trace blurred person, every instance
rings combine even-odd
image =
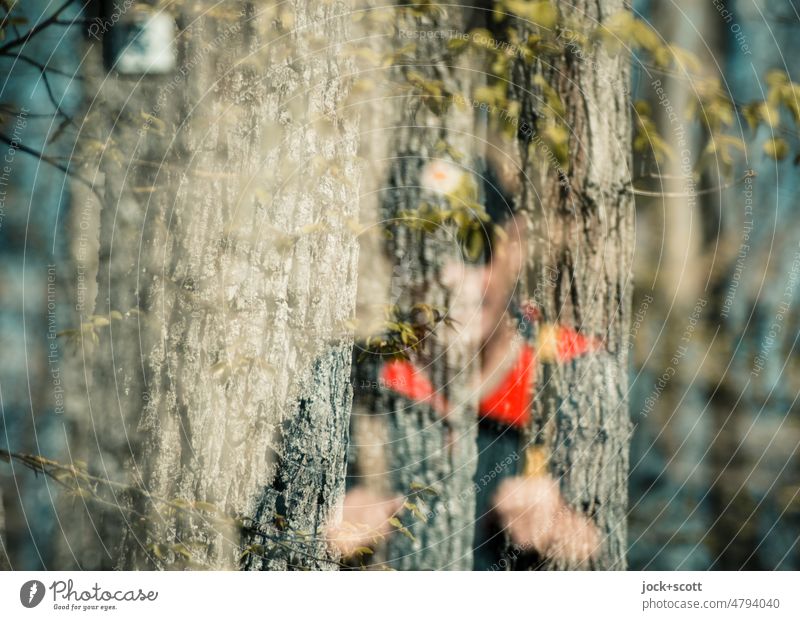
[[[478,460],[474,480],[476,503],[473,557],[475,570],[488,570],[506,567],[510,556],[566,556],[580,563],[589,559],[599,543],[599,532],[589,518],[569,507],[559,492],[558,481],[547,474],[540,449],[524,448],[525,429],[530,425],[536,385],[536,370],[538,363],[562,363],[595,350],[600,342],[566,326],[542,324],[537,308],[532,302],[516,303],[517,287],[525,264],[527,231],[524,218],[514,210],[507,197],[516,178],[491,160],[481,175],[484,207],[491,221],[485,235],[486,256],[484,264],[447,264],[442,269],[442,282],[453,292],[454,300],[447,312],[455,319],[462,336],[478,343],[480,376],[474,392],[478,401]],[[354,437],[361,452],[357,457],[361,480],[347,491],[329,536],[344,557],[392,532],[390,520],[402,506],[404,498],[379,484],[370,484],[369,477],[387,471],[382,453],[387,442],[381,440],[380,422],[364,415],[360,432],[370,436]],[[378,385],[414,402],[425,402],[446,418],[451,407],[423,371],[410,360],[400,359],[381,363]],[[512,554],[509,541],[517,548]]]

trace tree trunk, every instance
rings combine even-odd
[[[770,128],[763,127],[746,139],[747,155],[735,163],[736,176],[751,166],[758,176],[719,194],[719,203],[707,198],[707,212],[718,214],[721,226],[713,228],[714,247],[708,251],[713,268],[710,287],[714,294],[702,319],[708,333],[704,354],[715,361],[708,376],[707,400],[715,431],[708,456],[715,476],[707,496],[714,519],[703,538],[709,549],[712,569],[762,570],[798,570],[800,561],[796,548],[800,524],[798,451],[800,428],[795,411],[800,384],[800,370],[796,353],[799,324],[797,309],[800,299],[800,287],[797,283],[800,249],[794,227],[786,224],[797,220],[800,209],[793,197],[796,169],[792,156],[778,163],[768,158],[751,156],[761,152],[764,139],[770,135]],[[776,52],[789,56],[800,50],[795,28],[775,30],[763,18],[763,11],[771,8],[766,2],[746,3],[738,0],[727,5],[736,17],[734,24],[720,21],[729,54],[724,70],[734,101],[751,101],[764,97],[753,75],[765,76],[773,67]],[[733,30],[734,25],[746,34],[751,51],[745,54]],[[721,184],[713,174],[708,185]]]
[[[716,232],[718,221],[701,195],[693,196],[695,181],[687,173],[688,151],[693,162],[700,159],[704,143],[704,128],[682,120],[696,101],[692,82],[683,76],[654,76],[640,82],[640,96],[651,104],[659,133],[679,157],[657,162],[643,156],[640,170],[657,169],[665,196],[637,199],[637,258],[634,277],[640,282],[635,291],[634,308],[658,333],[659,352],[650,353],[651,341],[645,328],[637,336],[639,350],[649,352],[636,358],[648,360],[646,366],[632,371],[643,396],[631,398],[631,413],[636,427],[631,450],[629,567],[639,570],[708,570],[710,557],[698,543],[705,538],[712,520],[705,494],[713,479],[706,454],[716,425],[706,411],[708,386],[697,380],[708,362],[707,347],[699,330],[687,338],[688,321],[697,319],[707,298],[704,245]],[[652,14],[642,17],[657,25],[660,36],[703,59],[704,65],[711,69],[724,55],[713,26],[724,27],[714,5],[682,0],[674,4],[653,6]],[[657,88],[662,87],[674,112],[671,119],[661,103]],[[708,187],[725,184],[725,180],[711,178]]]
[[[214,517],[239,514],[246,527],[268,535],[247,536],[249,566],[264,568],[330,568],[336,560],[319,536],[334,503],[343,490],[345,445],[351,394],[349,375],[352,338],[343,325],[354,311],[357,244],[345,223],[357,213],[359,171],[356,164],[357,122],[338,109],[347,91],[348,66],[341,54],[347,16],[345,5],[300,0],[268,7],[248,3],[190,3],[177,15],[180,70],[164,78],[145,76],[139,81],[99,74],[92,102],[105,102],[88,110],[101,145],[98,168],[105,176],[95,328],[98,343],[91,357],[93,415],[118,428],[114,437],[101,433],[101,454],[109,454],[141,490],[118,497],[123,517],[118,567],[234,567],[239,563],[242,523]]]
[[[546,381],[539,384],[541,399],[533,424],[543,426],[550,442],[550,472],[560,480],[562,493],[574,508],[591,516],[602,532],[601,552],[587,566],[592,569],[624,569],[626,565],[628,448],[631,428],[627,407],[628,377],[628,339],[631,311],[631,264],[633,249],[633,195],[628,191],[631,174],[631,125],[628,96],[628,56],[609,54],[600,44],[593,44],[583,58],[568,49],[548,63],[516,63],[512,82],[521,110],[520,127],[534,127],[534,133],[519,132],[524,177],[538,184],[525,183],[521,203],[532,219],[529,286],[546,322],[557,322],[605,339],[602,351],[547,369]],[[587,34],[625,7],[621,0],[599,3],[580,0],[576,3],[556,3],[573,29]],[[558,154],[541,139],[547,122],[561,124],[569,133],[567,144],[568,162],[555,164]],[[563,102],[563,116],[553,115],[553,102],[534,78],[540,74]],[[545,569],[577,569],[564,560],[550,560],[540,566]],[[524,42],[532,28],[521,19],[516,24]]]

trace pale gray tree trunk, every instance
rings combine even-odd
[[[560,121],[569,131],[568,166],[552,165],[553,157],[536,144],[536,131],[530,138],[520,137],[523,171],[530,182],[526,182],[522,202],[532,221],[530,289],[547,322],[557,322],[606,339],[601,351],[549,368],[541,383],[541,404],[533,421],[550,429],[550,472],[560,479],[563,495],[574,508],[589,515],[598,524],[603,538],[599,555],[584,567],[595,569],[625,569],[627,484],[630,423],[627,407],[628,365],[627,344],[631,310],[631,262],[633,250],[633,195],[628,191],[631,174],[631,119],[628,97],[629,58],[624,54],[609,55],[600,45],[594,45],[583,59],[568,50],[551,63],[518,63],[513,74],[514,91],[521,104],[521,122],[535,128],[548,99],[532,78],[541,74],[560,96],[565,112]],[[569,15],[571,28],[587,33],[626,7],[621,0],[610,0],[600,3],[581,0],[573,3],[557,2],[562,17]],[[542,562],[544,569],[578,568],[561,559]],[[517,27],[526,34],[530,27],[520,20]],[[564,187],[560,173],[565,173],[568,187]],[[554,286],[547,284],[557,272]]]
[[[111,528],[120,544],[114,565],[125,568],[184,566],[227,568],[239,565],[242,523],[213,518],[222,514],[243,516],[245,525],[268,532],[268,538],[246,536],[254,566],[266,568],[331,568],[336,560],[321,538],[333,505],[343,491],[345,446],[351,395],[349,373],[352,338],[342,323],[353,316],[357,244],[346,222],[358,212],[357,119],[343,115],[340,106],[347,93],[348,65],[342,52],[347,20],[345,4],[298,0],[278,5],[200,2],[185,5],[177,16],[180,69],[167,77],[122,78],[94,71],[85,146],[104,179],[104,202],[100,216],[100,258],[95,314],[101,317],[93,350],[83,349],[88,376],[87,397],[79,411],[81,433],[95,422],[97,445],[89,450],[113,480],[125,471],[141,492],[119,494],[120,516]]]

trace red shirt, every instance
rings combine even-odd
[[[522,427],[528,424],[533,397],[536,356],[533,348],[526,344],[521,349],[516,361],[492,392],[480,400],[479,411],[480,415],[508,425]],[[382,365],[380,385],[389,389],[413,401],[430,404],[434,410],[443,415],[448,413],[449,405],[441,393],[437,392],[427,376],[408,360],[395,360]]]
[[[516,361],[496,387],[480,401],[479,406],[480,415],[501,423],[517,427],[524,427],[529,423],[535,387],[536,353],[532,346],[525,344],[521,349]]]
[[[517,360],[494,389],[479,401],[479,415],[507,425],[522,428],[529,423],[535,388],[535,375],[537,360],[537,350],[527,342],[521,347]],[[445,416],[449,410],[449,405],[443,395],[437,391],[423,371],[407,360],[395,360],[382,365],[380,377],[380,385],[413,401],[431,404],[432,409]],[[597,348],[600,344],[596,339],[585,336],[574,330],[561,326],[541,330],[540,337],[545,354],[543,362],[565,362]]]

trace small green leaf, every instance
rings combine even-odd
[[[481,230],[472,230],[468,237],[466,250],[468,257],[472,260],[477,260],[482,255],[484,248],[484,238],[480,231]]]
[[[209,502],[197,501],[192,504],[193,508],[197,510],[201,510],[207,512],[217,512],[217,507]]]
[[[404,527],[399,529],[401,533],[412,541],[416,541],[416,539],[414,536],[407,528]]]
[[[94,326],[100,327],[104,327],[109,325],[110,323],[109,319],[103,316],[94,315],[91,320]]]
[[[773,138],[764,143],[763,148],[766,155],[775,160],[782,160],[789,154],[789,145],[783,138]]]
[[[156,558],[160,559],[164,559],[165,556],[163,548],[161,544],[151,544],[150,549],[153,554]]]
[[[175,553],[183,556],[187,558],[191,558],[191,552],[185,544],[182,543],[172,544],[172,549]]]

